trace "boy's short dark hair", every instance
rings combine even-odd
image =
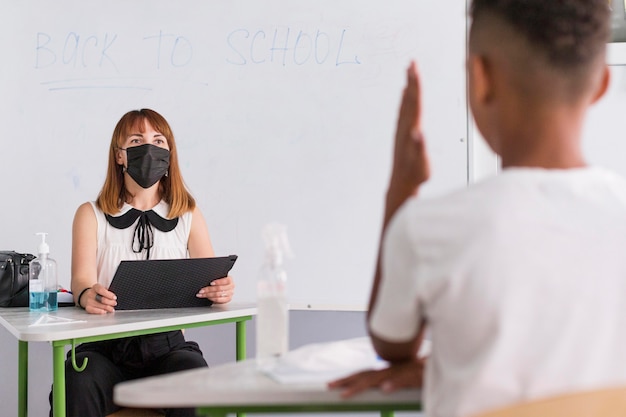
[[[609,0],[473,0],[470,9],[470,16],[473,21],[489,15],[503,20],[528,40],[532,46],[542,51],[549,64],[557,68],[566,68],[572,66],[585,66],[592,63],[605,49],[611,33]]]

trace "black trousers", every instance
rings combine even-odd
[[[122,408],[113,403],[113,388],[115,384],[133,379],[208,366],[197,343],[185,340],[181,330],[163,333],[81,344],[76,349],[76,361],[80,366],[85,358],[89,358],[85,371],[79,372],[75,371],[71,362],[70,351],[65,363],[66,381],[66,405],[67,417],[103,417]],[[165,409],[166,417],[195,417],[195,409]],[[52,407],[52,392],[50,392],[50,403]],[[49,415],[52,417],[52,408]]]

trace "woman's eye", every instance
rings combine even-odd
[[[132,138],[130,141],[130,143],[135,144],[140,143],[140,139],[136,138]]]

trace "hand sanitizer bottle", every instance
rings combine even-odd
[[[50,250],[48,245],[45,240],[47,233],[35,233],[41,236],[41,242],[38,248],[38,257],[32,260],[29,266],[29,305],[30,311],[41,312],[56,311],[58,307],[57,298],[57,290],[58,286],[56,261],[49,257]]]
[[[271,370],[280,356],[287,352],[289,340],[288,334],[289,328],[287,294],[287,275],[283,265],[284,255],[291,255],[287,239],[286,230],[283,225],[275,224],[270,224],[265,227],[263,235],[265,242],[265,261],[260,271],[257,288],[256,347],[256,356],[257,368],[262,371],[267,371]]]

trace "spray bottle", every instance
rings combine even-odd
[[[56,261],[49,257],[50,248],[46,241],[46,237],[47,233],[35,233],[41,236],[41,241],[38,247],[38,257],[31,261],[29,267],[29,303],[30,311],[43,312],[56,311],[58,307],[57,296],[58,282]]]
[[[271,370],[280,356],[287,352],[289,341],[289,328],[287,294],[287,275],[283,266],[284,256],[291,257],[291,251],[288,243],[285,225],[277,224],[268,224],[263,231],[263,236],[265,244],[265,261],[260,270],[257,288],[256,347],[256,354],[257,368],[263,371]]]

